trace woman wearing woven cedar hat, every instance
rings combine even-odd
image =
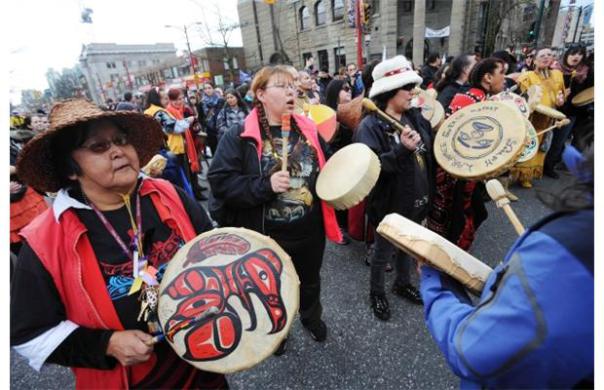
[[[212,226],[204,211],[198,204],[168,182],[141,176],[138,169],[150,160],[164,142],[161,127],[153,118],[134,112],[105,112],[87,100],[75,99],[55,104],[50,115],[50,129],[34,138],[22,151],[17,166],[21,179],[38,191],[58,192],[54,205],[20,232],[24,240],[15,272],[11,294],[11,345],[38,371],[43,364],[52,363],[72,367],[77,388],[123,388],[136,387],[159,388],[227,387],[224,376],[198,371],[178,357],[167,344],[153,335],[160,330],[155,321],[156,288],[168,263],[181,245]]]
[[[378,107],[400,123],[404,130],[398,131],[374,113],[363,119],[355,135],[355,141],[365,143],[378,155],[381,165],[381,172],[377,183],[368,198],[366,211],[371,223],[375,226],[389,213],[398,213],[420,223],[426,218],[431,197],[434,191],[434,166],[432,154],[432,132],[430,123],[423,118],[419,109],[411,108],[412,90],[423,81],[413,70],[410,62],[403,56],[396,56],[377,65],[372,73],[374,81],[368,96],[375,101]],[[392,253],[396,250],[396,279],[392,289],[394,293],[407,299],[414,303],[421,304],[421,299],[418,291],[410,282],[411,259],[379,235],[375,239],[374,256],[371,263],[370,294],[371,306],[376,317],[387,321],[390,317],[389,303],[385,295],[385,265]]]
[[[254,78],[251,88],[255,97],[255,107],[246,118],[243,126],[233,127],[222,137],[208,173],[213,198],[210,202],[210,213],[223,226],[239,226],[251,229],[270,236],[290,255],[300,279],[300,320],[316,341],[325,341],[328,329],[322,319],[320,268],[322,264],[326,238],[339,243],[342,237],[333,209],[317,197],[315,187],[318,174],[326,160],[323,147],[315,123],[302,115],[292,114],[295,108],[296,88],[291,71],[285,65],[262,68]],[[288,151],[287,170],[282,170],[282,114],[291,113],[291,130],[288,137]],[[284,343],[278,353],[284,351]]]

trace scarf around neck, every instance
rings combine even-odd
[[[565,76],[571,75],[575,72],[574,78],[576,82],[580,84],[584,82],[587,77],[589,70],[589,66],[582,63],[579,64],[574,68],[562,63],[557,63],[553,68],[561,71]]]

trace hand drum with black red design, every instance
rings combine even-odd
[[[169,264],[160,286],[158,316],[166,339],[179,356],[200,369],[221,373],[230,373],[251,368],[272,354],[287,335],[299,306],[299,280],[289,256],[275,241],[254,231],[242,228],[219,228],[199,235],[180,249]]]

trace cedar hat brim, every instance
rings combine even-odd
[[[25,145],[17,162],[17,171],[20,179],[37,190],[43,192],[55,192],[61,189],[61,175],[54,163],[57,160],[52,149],[52,143],[57,135],[70,131],[74,131],[77,125],[101,119],[109,119],[127,132],[129,142],[135,149],[138,155],[141,167],[147,164],[163,145],[164,137],[161,125],[152,117],[132,111],[104,111],[89,101],[82,99],[70,99],[56,104],[50,112],[50,126],[48,130],[38,135]]]

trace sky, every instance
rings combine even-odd
[[[34,89],[43,90],[48,88],[45,74],[50,67],[59,70],[77,65],[82,45],[91,42],[131,44],[174,43],[179,52],[186,48],[186,41],[182,30],[163,27],[168,24],[181,26],[201,22],[211,26],[215,24],[217,6],[223,16],[234,22],[238,21],[237,0],[34,0],[19,0],[10,2],[8,10],[11,16],[4,18],[6,32],[14,32],[8,40],[9,57],[8,62],[9,99],[14,103],[20,102],[20,91],[24,89]],[[189,31],[189,39],[193,50],[204,47],[203,39],[197,27],[191,27]],[[85,8],[92,9],[92,24],[84,24],[80,22],[80,13]],[[230,43],[237,46],[242,44],[240,31],[238,29],[233,35]]]
[[[7,3],[9,17],[5,17],[5,32],[14,32],[7,41],[9,51],[8,62],[9,99],[14,103],[19,103],[21,89],[34,89],[43,90],[48,87],[45,75],[49,67],[58,70],[76,65],[83,44],[93,42],[132,44],[168,42],[174,43],[179,51],[186,47],[183,31],[172,28],[165,28],[165,24],[180,25],[201,22],[211,25],[215,23],[216,6],[221,13],[234,22],[238,21],[237,0],[12,0]],[[195,26],[189,33],[192,49],[203,48],[203,41]],[[84,24],[80,22],[80,13],[85,8],[93,9],[92,24]],[[230,42],[234,45],[242,45],[240,30],[236,30]],[[594,0],[576,0],[575,4],[579,6],[592,4]],[[562,0],[562,6],[568,5],[571,0]]]

